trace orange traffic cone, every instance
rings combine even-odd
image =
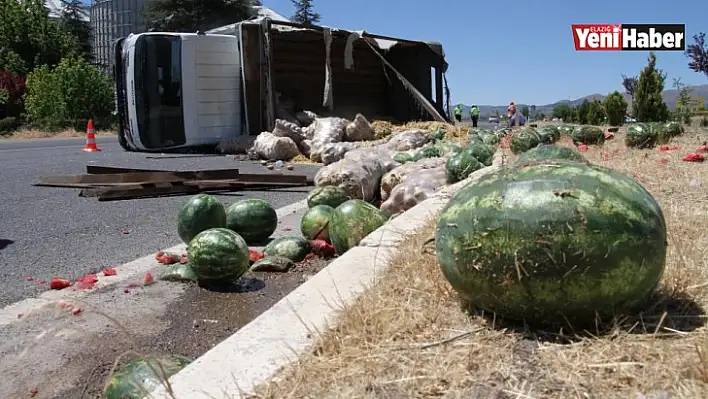
[[[96,145],[94,128],[92,120],[89,120],[87,126],[86,143],[82,151],[89,152],[94,152],[101,151]]]

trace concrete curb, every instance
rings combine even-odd
[[[255,387],[268,381],[282,367],[294,361],[313,344],[318,337],[318,332],[326,330],[334,322],[340,308],[351,303],[376,281],[377,277],[387,270],[391,256],[396,254],[398,244],[421,228],[442,209],[452,196],[463,187],[499,169],[502,164],[502,156],[497,152],[492,166],[474,172],[468,179],[440,190],[434,196],[395,218],[365,238],[358,247],[353,248],[234,334],[217,345],[170,379],[172,395],[162,385],[152,393],[151,397],[157,399],[215,399],[244,397],[252,392]]]

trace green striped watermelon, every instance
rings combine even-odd
[[[312,208],[317,205],[326,205],[335,208],[349,199],[347,192],[339,186],[327,185],[325,186],[320,186],[316,187],[308,194],[307,201],[308,207]]]
[[[584,161],[585,159],[577,149],[553,145],[541,145],[519,155],[513,164],[518,165],[525,163],[548,160],[561,159],[575,161]]]
[[[512,134],[509,142],[510,150],[515,154],[519,154],[529,150],[541,144],[541,139],[536,129],[529,127],[525,127]]]
[[[294,236],[284,236],[276,238],[272,241],[264,248],[263,253],[267,255],[285,257],[295,262],[299,262],[305,259],[311,248],[309,242],[300,237]]]
[[[300,225],[303,236],[309,240],[321,239],[329,242],[329,225],[331,217],[335,209],[327,205],[318,205],[307,210],[301,219]]]
[[[473,156],[471,151],[465,150],[452,156],[446,161],[445,168],[447,182],[450,184],[456,183],[467,178],[472,173],[484,167],[482,163]]]
[[[384,224],[388,219],[378,208],[367,202],[357,199],[353,199],[347,201],[336,208],[330,219],[329,232],[331,241],[338,254],[342,254],[351,248],[357,246],[361,240]]]
[[[226,215],[224,207],[216,198],[207,194],[199,194],[192,197],[182,205],[177,217],[178,234],[184,243],[188,243],[198,234],[203,231],[211,228],[226,227]]]
[[[226,228],[214,228],[202,232],[192,239],[187,248],[189,262],[199,282],[233,282],[249,270],[250,260],[247,243],[238,233]]]
[[[169,356],[149,357],[145,357],[136,359],[120,368],[116,373],[112,375],[108,384],[104,392],[104,399],[142,399],[147,397],[150,392],[163,385],[163,381],[168,379],[192,362],[194,360],[187,357],[176,355],[167,355]]]
[[[236,202],[229,207],[226,212],[226,227],[236,232],[250,245],[261,243],[273,234],[277,228],[278,220],[277,214],[275,210],[267,201],[260,199],[245,199]]]
[[[437,258],[443,273],[454,289],[476,306],[508,318],[536,323],[594,323],[596,314],[603,317],[641,306],[657,286],[664,270],[667,246],[666,226],[662,210],[650,193],[630,177],[600,166],[570,161],[554,160],[511,167],[487,176],[475,184],[466,186],[455,195],[441,212],[437,226],[436,239]]]

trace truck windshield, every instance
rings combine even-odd
[[[186,143],[182,102],[181,57],[181,40],[180,36],[146,34],[138,38],[135,44],[135,92],[137,120],[141,142],[147,149],[159,149],[182,145]]]

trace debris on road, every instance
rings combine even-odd
[[[196,171],[168,171],[122,168],[99,166],[87,166],[87,174],[41,177],[36,186],[51,187],[81,188],[80,197],[98,197],[98,201],[122,200],[180,194],[193,194],[206,191],[234,191],[248,189],[254,189],[309,186],[314,183],[304,175],[284,174],[241,174],[238,169],[223,169]]]
[[[69,280],[58,278],[53,278],[50,282],[50,289],[55,290],[60,290],[71,286],[72,284]]]
[[[103,270],[103,275],[106,276],[113,276],[117,275],[117,273],[116,269],[112,268],[107,268]]]

